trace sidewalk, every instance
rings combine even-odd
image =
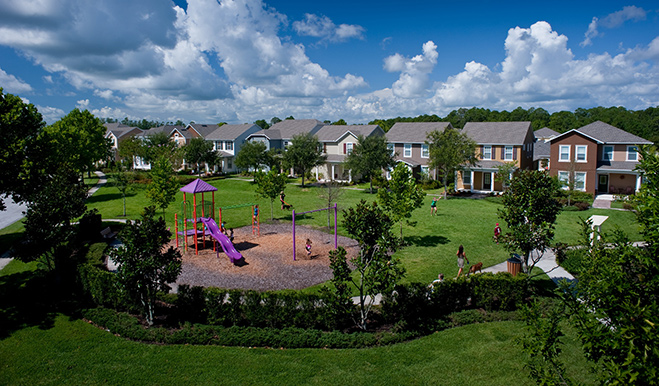
[[[556,284],[563,280],[572,281],[576,279],[567,271],[558,265],[554,252],[551,250],[547,250],[535,267],[543,270],[552,280]],[[503,272],[507,272],[507,261],[502,262],[502,263],[482,269],[485,272],[490,272],[494,273]]]

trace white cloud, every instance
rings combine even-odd
[[[431,40],[423,44],[423,53],[408,59],[397,53],[384,59],[384,69],[389,72],[402,72],[398,80],[393,84],[392,89],[394,95],[398,97],[407,98],[411,98],[423,96],[428,92],[429,80],[429,75],[436,65],[438,56],[437,47]]]
[[[20,94],[32,92],[32,87],[27,83],[17,78],[13,75],[9,74],[0,68],[0,87],[4,88],[4,93]]]
[[[43,106],[37,105],[36,107],[41,114],[45,122],[50,125],[54,123],[63,117],[66,113],[61,109],[53,107],[47,106]]]
[[[592,39],[601,35],[598,29],[600,27],[610,29],[618,27],[630,20],[635,21],[646,20],[647,12],[642,8],[634,6],[625,6],[623,9],[610,14],[601,19],[594,17],[588,27],[588,29],[585,34],[585,39],[579,44],[584,47],[592,44]]]
[[[351,38],[363,39],[364,28],[358,25],[339,24],[337,27],[331,19],[326,16],[320,16],[313,14],[305,14],[305,19],[301,21],[297,21],[293,22],[293,29],[301,36],[310,36],[319,38],[323,41],[339,42],[347,40]]]
[[[78,100],[75,107],[81,110],[87,110],[90,103],[89,99],[85,99],[83,100]]]

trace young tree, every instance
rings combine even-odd
[[[235,163],[238,168],[249,171],[252,170],[260,170],[263,166],[268,166],[270,162],[266,146],[263,142],[255,141],[245,141],[242,145],[235,159]]]
[[[339,278],[339,283],[334,283],[337,288],[343,283],[351,284],[359,291],[359,316],[355,323],[364,331],[367,327],[367,320],[373,305],[376,293],[391,291],[396,283],[404,276],[404,269],[398,260],[389,255],[395,251],[398,242],[391,232],[392,221],[374,202],[370,205],[362,200],[356,206],[343,211],[343,219],[342,224],[350,236],[359,243],[359,254],[350,261],[357,272],[356,276],[346,275],[347,265],[344,254],[337,256],[338,261],[334,262],[333,270],[335,275],[335,279]]]
[[[118,151],[119,156],[124,164],[127,165],[128,169],[132,169],[136,157],[140,156],[142,153],[142,141],[136,137],[131,137],[119,142]]]
[[[31,153],[35,151],[35,145],[39,136],[45,125],[40,114],[34,105],[24,103],[20,97],[10,94],[2,94],[4,89],[0,88],[0,138],[2,138],[2,146],[0,146],[0,195],[11,195],[16,202],[24,201],[23,196],[29,189],[30,184],[24,183],[28,173],[26,166],[26,160],[30,159]],[[0,199],[0,211],[5,209],[4,204]]]
[[[504,189],[504,191],[508,188],[513,177],[512,176],[514,172],[518,169],[517,160],[512,162],[508,162],[501,165],[497,166],[497,170],[495,180],[496,181],[501,183]]]
[[[323,201],[323,205],[326,205],[327,208],[331,207],[341,196],[343,192],[339,183],[335,181],[331,180],[326,182],[323,187],[323,189],[319,190],[318,197]],[[331,228],[330,219],[331,221],[331,214],[329,210],[327,212],[327,225],[328,229]]]
[[[454,174],[456,170],[459,170],[467,165],[474,166],[477,160],[475,154],[476,143],[465,134],[451,127],[447,127],[442,133],[436,130],[428,134],[426,143],[429,147],[429,167],[440,171],[443,178],[444,190],[444,198],[446,199],[448,184],[448,178]]]
[[[294,136],[289,147],[286,150],[284,154],[284,164],[295,169],[302,174],[302,187],[304,188],[305,177],[306,173],[314,167],[323,164],[327,157],[322,155],[322,148],[317,137],[309,133],[305,133]]]
[[[141,156],[146,163],[153,163],[160,158],[165,158],[173,165],[180,165],[181,161],[181,150],[174,141],[172,141],[167,133],[163,132],[160,132],[152,134],[146,136],[142,145]]]
[[[123,165],[119,164],[115,167],[114,180],[114,186],[118,189],[122,196],[123,204],[123,217],[126,217],[126,197],[131,185],[132,181],[131,175],[124,169]]]
[[[388,189],[382,189],[378,190],[378,199],[382,206],[393,221],[400,223],[400,238],[403,242],[403,220],[411,217],[413,211],[422,205],[424,194],[415,182],[409,169],[405,164],[399,163],[394,169],[391,174],[391,178],[388,185]]]
[[[345,163],[346,167],[350,169],[354,172],[368,178],[370,183],[370,193],[373,194],[373,177],[382,173],[382,169],[390,168],[396,164],[395,158],[387,146],[387,140],[385,136],[374,136],[364,137],[360,135],[358,138],[358,143],[354,146],[352,152],[346,158]]]
[[[215,150],[213,148],[213,143],[202,138],[192,138],[188,144],[183,149],[185,159],[187,163],[195,164],[199,176],[201,176],[201,172],[200,163],[212,164],[216,154]]]
[[[287,179],[285,174],[281,174],[274,170],[271,170],[267,173],[259,171],[255,172],[254,179],[255,183],[257,184],[256,193],[263,198],[270,199],[271,207],[271,221],[274,217],[274,201],[285,188]]]
[[[110,256],[118,265],[118,279],[125,289],[130,299],[134,305],[140,308],[149,325],[153,325],[156,297],[159,291],[167,292],[171,289],[168,284],[175,282],[182,269],[182,260],[180,252],[172,246],[164,250],[164,245],[168,243],[171,237],[171,232],[167,230],[165,220],[161,217],[155,220],[155,207],[146,207],[141,219],[134,222],[129,222],[120,235],[123,245],[116,249],[111,249]]]
[[[146,196],[155,207],[163,210],[163,216],[170,203],[174,201],[176,193],[178,192],[179,184],[177,179],[173,172],[171,161],[164,157],[160,157],[153,162],[150,174],[152,180],[146,193]]]
[[[535,264],[550,246],[554,236],[554,224],[561,208],[557,198],[559,187],[557,181],[549,176],[547,172],[534,170],[524,170],[512,180],[509,188],[503,195],[503,201],[504,209],[499,209],[499,214],[507,223],[508,231],[502,238],[503,243],[508,250],[512,252],[521,251],[523,255],[525,272],[530,273]],[[533,250],[537,251],[537,256],[533,259],[533,263],[529,268],[529,258]]]

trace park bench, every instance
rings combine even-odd
[[[104,239],[110,239],[114,238],[117,234],[119,232],[113,232],[110,227],[107,227],[100,232],[100,233]]]

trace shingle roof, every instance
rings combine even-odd
[[[163,125],[165,126],[154,127],[144,131],[140,136],[147,136],[155,134],[162,132],[166,133],[168,136],[172,134],[174,130],[178,130],[185,138],[190,138],[192,137],[188,130],[184,126],[176,125]]]
[[[382,134],[383,132],[378,125],[324,125],[316,134],[320,142],[338,142],[347,132],[351,132],[356,138],[360,135],[367,137],[371,135],[375,132]]]
[[[603,161],[598,161],[597,170],[602,171],[633,171],[638,164],[638,162],[620,161]]]
[[[531,121],[521,121],[519,122],[469,122],[465,124],[463,131],[465,133],[478,144],[499,145],[524,145],[527,134],[531,127]]]
[[[575,130],[604,143],[632,144],[636,145],[645,144],[653,144],[651,142],[601,121],[597,121],[577,129]]]
[[[118,123],[105,123],[104,125],[106,128],[106,135],[111,132],[116,138],[120,138],[132,131],[136,129],[138,133],[142,131],[138,128],[125,125]]]
[[[543,159],[549,159],[550,157],[550,149],[551,147],[549,142],[542,141],[538,141],[534,143],[533,152],[533,161],[535,161]]]
[[[288,140],[297,135],[307,133],[316,134],[316,132],[326,124],[315,119],[302,119],[298,120],[292,119],[290,120],[285,120],[277,123],[269,128],[270,129],[261,130],[249,136],[250,138],[254,136],[265,136],[272,140],[273,139],[283,139]]]
[[[235,140],[249,129],[257,126],[253,124],[226,124],[219,127],[216,126],[214,131],[210,132],[209,134],[205,135],[205,139],[210,140]]]
[[[538,130],[534,131],[534,134],[535,138],[540,139],[547,139],[552,138],[559,135],[560,133],[546,127],[545,127]]]
[[[219,128],[217,124],[201,124],[193,123],[188,125],[186,129],[190,128],[196,131],[201,137],[205,138],[210,134]]]
[[[442,131],[451,126],[450,122],[396,122],[386,134],[388,142],[393,143],[424,143],[428,134],[433,131]]]

